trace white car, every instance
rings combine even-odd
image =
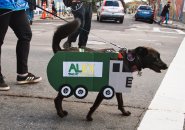
[[[103,22],[101,21],[105,20],[111,20],[120,21],[118,22],[123,23],[124,17],[124,9],[120,0],[104,0],[103,2],[99,2],[96,4],[97,10],[97,21]]]

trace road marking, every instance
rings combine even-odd
[[[48,22],[43,23],[45,22],[41,23],[33,23],[36,24],[40,24],[44,25],[42,24],[51,25],[58,26],[63,24],[64,23],[60,23]]]
[[[156,42],[158,40],[152,40],[148,39],[150,40],[144,39],[136,39],[142,41],[143,41]]]
[[[87,44],[90,45],[103,45],[107,43],[100,41],[99,41],[88,41]]]
[[[160,32],[160,29],[156,27],[154,27],[153,30],[155,32]]]
[[[160,36],[158,37],[169,38],[174,38],[174,39],[179,37],[171,36]]]
[[[185,62],[185,58],[183,58],[185,54],[185,38],[184,38],[179,48],[177,53],[169,67],[165,76],[151,103],[148,108],[137,130],[183,130],[184,119],[185,107],[185,95],[184,86]]]
[[[127,29],[129,30],[136,31],[140,31],[145,32],[143,31],[148,32],[153,32],[160,33],[158,32],[162,33],[175,34],[185,34],[185,32],[182,31],[177,29],[171,29],[168,28],[167,30],[158,28],[156,27],[155,26],[152,30],[145,28],[146,29],[141,28],[143,29],[133,28]],[[170,33],[170,29],[171,31]],[[164,30],[166,31],[163,31]],[[168,31],[168,30],[169,30],[169,31]]]
[[[185,32],[181,31],[183,30],[174,29],[180,34],[185,34]]]

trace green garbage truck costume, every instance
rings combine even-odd
[[[105,99],[111,99],[114,95],[115,92],[129,92],[132,84],[132,80],[133,78],[131,72],[123,72],[123,64],[124,64],[123,60],[118,60],[118,53],[114,53],[110,52],[110,53],[88,52],[64,52],[60,51],[55,54],[51,59],[48,64],[47,70],[47,74],[49,82],[54,89],[62,94],[62,96],[67,97],[68,97],[74,94],[74,96],[80,99],[87,97],[88,91],[100,92],[101,90]]]

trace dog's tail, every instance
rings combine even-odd
[[[53,36],[52,45],[53,52],[56,53],[57,51],[61,51],[60,42],[60,41],[68,36],[77,30],[80,26],[80,24],[81,24],[79,19],[76,19],[66,24],[59,26],[55,32]]]

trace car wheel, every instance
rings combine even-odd
[[[72,88],[71,86],[66,84],[66,85],[61,86],[61,87],[59,91],[62,96],[66,98],[70,97],[73,93]]]
[[[88,93],[88,91],[85,86],[80,85],[76,87],[74,91],[74,96],[79,99],[82,99],[86,97]]]
[[[122,18],[118,21],[121,23],[123,23],[124,18]]]
[[[148,23],[153,24],[153,20],[149,20],[151,21]]]
[[[114,96],[114,92],[115,94],[114,89],[114,88],[110,86],[107,86],[103,87],[103,88],[101,92],[105,100],[106,99],[112,99]]]
[[[104,20],[100,17],[99,20],[101,22]]]
[[[97,21],[99,21],[99,16],[97,14]]]

